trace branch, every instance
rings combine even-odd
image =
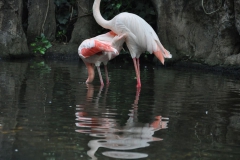
[[[93,15],[91,14],[93,13],[90,13],[86,14],[79,16],[75,18],[70,19],[72,20],[80,18],[87,16]]]
[[[217,10],[210,12],[206,12],[206,10],[205,10],[203,2],[205,0],[202,0],[202,6],[205,13],[206,14],[211,14],[216,12],[220,10],[222,6],[223,3],[222,0],[221,0],[221,4],[219,8]]]
[[[44,21],[42,25],[42,32],[44,35],[44,27],[46,20],[48,14],[49,8],[50,3],[49,0],[48,0],[48,4],[47,9],[45,16]]]

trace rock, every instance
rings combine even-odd
[[[152,0],[157,11],[158,15],[158,31],[159,37],[166,49],[167,49],[173,54],[173,58],[176,57],[180,57],[185,58],[210,65],[220,65],[224,64],[227,57],[235,53],[239,53],[236,49],[239,44],[240,38],[238,31],[236,26],[239,26],[237,21],[235,25],[235,17],[237,17],[235,14],[234,2],[238,2],[240,0],[228,0],[224,1],[220,0],[214,1],[204,1],[202,6],[202,1],[196,0],[178,0],[168,1],[156,0]],[[214,13],[208,14],[210,12]]]
[[[28,2],[28,19],[27,38],[29,43],[31,43],[35,41],[35,38],[41,35],[42,32],[48,40],[51,41],[55,40],[56,26],[55,11],[55,7],[54,0],[46,0],[42,1],[36,0],[32,0]]]
[[[24,32],[22,28],[22,1],[16,0],[9,0],[7,1],[0,1],[0,48],[1,52],[0,53],[0,57],[5,58],[14,57],[25,56],[29,55],[28,47],[27,44],[27,40]]]
[[[11,34],[10,32],[0,31],[0,47],[1,51],[0,53],[0,57],[4,58],[8,58],[15,57],[13,58],[21,57],[25,57],[30,55],[28,50],[27,41],[24,33],[20,34]]]
[[[235,0],[234,3],[235,17],[235,24],[239,34],[240,34],[240,0]]]
[[[89,1],[83,0],[77,0],[78,6],[78,18],[77,22],[74,25],[74,30],[73,30],[71,38],[70,43],[80,44],[83,40],[96,36],[98,24],[95,21],[92,14],[91,9],[92,11],[93,0],[87,0]]]
[[[1,70],[0,75],[0,80],[1,104],[0,106],[1,110],[0,115],[1,113],[0,122],[1,133],[0,140],[0,148],[1,146],[0,153],[0,159],[3,160],[11,159],[14,150],[13,149],[13,144],[16,138],[15,137],[17,136],[17,132],[13,133],[14,132],[10,133],[13,128],[18,128],[19,122],[17,118],[19,114],[19,107],[16,102],[20,102],[22,98],[23,97],[18,95],[24,95],[25,97],[25,91],[22,90],[23,87],[22,87],[25,82],[27,78],[26,77],[28,74],[27,69],[29,69],[30,68],[28,64],[29,63],[21,62],[7,62],[1,61],[0,66]],[[2,105],[2,101],[4,101],[4,106]],[[9,133],[11,134],[11,138],[9,138]],[[2,133],[6,133],[7,134],[2,134]]]
[[[240,66],[240,54],[236,54],[238,55],[234,55],[227,57],[224,64],[227,65],[229,65],[234,66],[232,65],[236,66],[236,65]]]
[[[45,55],[48,59],[52,59],[67,60],[79,60],[78,51],[79,44],[78,46],[78,44],[68,43],[67,44],[61,43],[62,44],[57,43],[53,43],[53,46],[49,49],[47,51]]]

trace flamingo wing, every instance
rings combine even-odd
[[[109,44],[105,42],[97,40],[98,39],[86,39],[88,40],[83,41],[79,47],[79,49],[78,47],[79,55],[85,58],[87,58],[100,53],[101,52],[111,52],[118,53],[118,51]]]
[[[124,33],[128,34],[127,43],[129,43],[128,47],[135,46],[134,50],[139,51],[147,51],[150,53],[158,52],[162,54],[164,58],[171,58],[172,56],[169,51],[166,50],[161,43],[156,33],[153,29],[145,20],[140,17],[136,15],[131,13],[123,12],[118,15],[111,20],[112,24],[114,24],[112,30],[118,34],[122,34]]]

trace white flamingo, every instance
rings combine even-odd
[[[126,39],[126,43],[131,55],[133,59],[136,74],[137,82],[137,87],[141,87],[140,72],[140,65],[139,58],[142,53],[146,51],[150,53],[154,53],[156,57],[160,60],[163,65],[164,63],[164,58],[171,58],[172,56],[169,51],[166,50],[160,42],[160,41],[157,35],[153,29],[145,20],[138,16],[134,14],[125,12],[117,15],[112,19],[110,20],[105,20],[102,16],[100,12],[100,4],[101,0],[95,0],[93,6],[93,14],[95,19],[98,24],[104,28],[109,29],[115,33],[119,35],[125,34],[127,35]]]

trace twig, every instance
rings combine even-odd
[[[87,13],[89,14],[86,14],[79,16],[75,18],[70,19],[72,20],[80,18],[87,16],[92,15],[92,13]]]
[[[222,6],[222,2],[223,4],[222,0],[221,0],[221,4],[219,8],[217,10],[210,12],[206,12],[205,8],[204,7],[204,3],[203,5],[204,1],[203,3],[204,0],[202,0],[202,6],[205,13],[206,14],[211,14],[216,12],[220,10]]]
[[[48,14],[49,8],[50,3],[49,0],[48,0],[48,4],[47,9],[45,16],[44,21],[42,25],[42,32],[44,35],[44,27],[46,20]]]
[[[72,20],[73,12],[73,7],[71,7],[72,12],[71,10],[70,22]]]

